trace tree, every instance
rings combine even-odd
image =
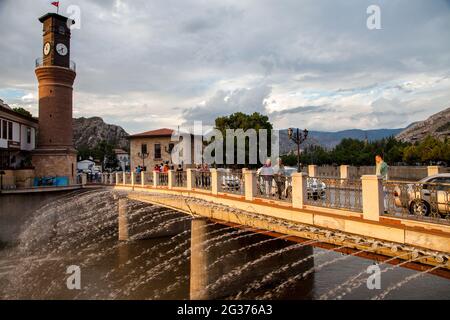
[[[241,112],[237,112],[228,116],[218,117],[215,121],[215,128],[219,130],[222,134],[224,139],[224,156],[226,153],[226,130],[229,129],[237,130],[238,129],[242,129],[246,131],[250,129],[254,129],[258,133],[260,129],[266,129],[268,136],[267,142],[269,150],[268,151],[268,155],[270,155],[271,137],[271,133],[273,128],[267,116],[261,114],[256,112],[250,115],[245,114]],[[250,143],[246,142],[245,149],[245,164],[239,166],[244,166],[249,167],[256,166],[249,163],[249,144]],[[237,157],[237,142],[235,137],[234,150],[235,153],[234,158],[236,161]],[[259,150],[260,142],[258,135],[257,146],[257,150]]]
[[[78,148],[78,159],[85,160],[91,158],[95,160],[100,160],[103,165],[103,170],[108,168],[115,169],[118,165],[118,161],[114,152],[114,146],[106,141],[101,141],[98,145],[93,148],[89,148],[88,146],[82,146]]]
[[[27,110],[21,107],[20,107],[13,108],[13,112],[14,110],[15,112],[28,117],[32,118],[32,114]]]

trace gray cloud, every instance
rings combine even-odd
[[[183,111],[183,117],[187,122],[202,121],[206,124],[214,124],[214,121],[217,117],[230,114],[236,112],[250,113],[257,112],[265,114],[267,112],[265,100],[270,94],[271,88],[267,86],[262,86],[249,89],[240,89],[232,91],[218,91],[216,94],[203,104]]]
[[[81,7],[82,28],[73,32],[72,58],[77,64],[74,107],[76,116],[99,115],[134,132],[196,120],[211,122],[217,116],[240,110],[246,112],[258,111],[268,113],[277,126],[304,124],[316,129],[374,128],[387,125],[403,126],[405,121],[414,121],[444,108],[450,99],[450,60],[450,8],[448,0],[428,1],[351,0],[345,1],[323,0],[242,1],[230,0],[218,2],[194,0],[110,0],[78,0],[70,2]],[[0,0],[0,35],[3,45],[0,54],[0,93],[12,88],[23,90],[23,95],[36,94],[37,86],[33,68],[34,59],[42,53],[41,26],[36,18],[52,9],[48,1],[16,0]],[[380,4],[382,16],[382,30],[370,31],[366,28],[366,7],[372,4]],[[398,112],[412,115],[400,118],[395,112],[381,111],[383,115],[371,113],[381,98],[394,103]],[[32,103],[15,97],[13,102],[36,111]],[[69,3],[62,2],[62,12]],[[8,102],[12,97],[0,96]]]

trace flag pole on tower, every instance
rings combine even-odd
[[[56,7],[57,7],[57,14],[59,14],[59,1],[58,1],[51,2],[52,5]]]

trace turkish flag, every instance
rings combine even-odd
[[[59,7],[59,1],[54,1],[56,2],[51,2],[51,4],[57,7]]]

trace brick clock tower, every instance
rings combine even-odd
[[[39,83],[39,125],[37,147],[32,154],[32,162],[35,168],[35,175],[41,177],[66,177],[69,184],[74,183],[76,174],[76,151],[73,145],[72,112],[72,104],[73,84],[76,76],[75,65],[70,60],[70,43],[71,31],[67,24],[71,22],[67,17],[53,13],[49,13],[38,19],[43,25],[43,57],[37,60],[35,72]]]

